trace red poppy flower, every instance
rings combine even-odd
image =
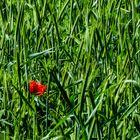
[[[32,80],[32,81],[29,82],[29,87],[30,93],[34,94],[37,93],[37,96],[42,96],[45,92],[47,87],[45,85],[41,85],[41,84],[36,82]]]

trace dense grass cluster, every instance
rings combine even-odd
[[[140,18],[140,5],[138,0],[46,0],[1,0],[0,3],[0,140],[15,140],[23,139],[44,140],[64,139],[79,140],[90,140],[94,138],[107,140],[132,139],[140,139],[140,72]],[[47,91],[43,96],[38,97],[29,93],[29,80],[38,81],[47,86]]]

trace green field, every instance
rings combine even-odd
[[[139,0],[16,0],[1,0],[0,3],[0,140],[97,140],[140,140],[140,4]],[[29,81],[33,80],[47,86],[47,90],[42,96],[38,96],[29,92]]]

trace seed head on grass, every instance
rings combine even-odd
[[[42,96],[45,92],[47,87],[46,86],[32,80],[32,81],[29,82],[29,90],[31,94],[36,94],[38,96]]]

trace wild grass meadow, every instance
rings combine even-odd
[[[140,4],[139,0],[1,0],[0,3],[0,140],[97,140],[140,140]],[[29,92],[29,82],[33,80],[47,86],[47,90],[42,96],[38,96]]]

